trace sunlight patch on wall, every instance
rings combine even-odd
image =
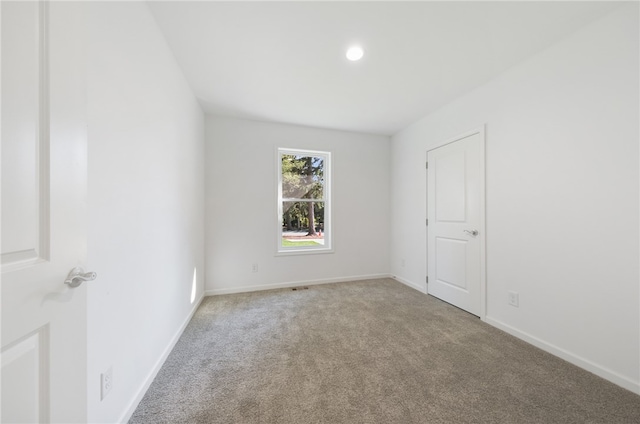
[[[190,301],[192,305],[193,304],[195,300],[197,287],[197,271],[195,267],[194,268],[192,284],[191,295]]]

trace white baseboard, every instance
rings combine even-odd
[[[615,372],[549,343],[527,333],[519,330],[491,317],[487,316],[485,322],[522,340],[547,352],[594,374],[635,393],[640,395],[640,382],[632,380]]]
[[[121,423],[127,423],[135,411],[159,371],[163,365],[195,313],[205,296],[204,292],[196,301],[191,311],[173,337],[158,360],[157,360],[152,369],[145,379],[144,382],[118,422]]]
[[[401,283],[418,291],[424,294],[427,294],[427,290],[426,285],[422,286],[397,276],[392,276],[390,277]]]
[[[390,274],[376,274],[372,275],[366,275],[334,278],[328,279],[310,280],[290,282],[259,285],[244,286],[229,288],[205,290],[205,296],[221,295],[228,294],[250,292],[276,289],[294,287],[305,285],[315,285],[364,280],[375,279],[389,278]]]

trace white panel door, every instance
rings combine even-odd
[[[484,132],[480,130],[459,137],[454,141],[427,153],[428,166],[427,171],[428,255],[428,293],[469,312],[478,316],[483,316],[484,249]]]
[[[25,422],[86,422],[86,339],[86,282],[75,289],[64,283],[71,268],[82,265],[86,257],[86,97],[84,56],[83,6],[79,3],[4,2],[0,4],[1,54],[1,196],[2,204],[1,268],[2,272],[1,303],[1,398],[0,421],[4,423]]]

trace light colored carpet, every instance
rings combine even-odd
[[[393,280],[386,279],[312,286],[305,290],[286,289],[206,298],[154,381],[131,419],[131,423],[532,423],[640,423],[640,397],[527,344],[482,322],[477,318],[434,298],[424,295]]]

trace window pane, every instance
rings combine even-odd
[[[283,202],[282,231],[282,239],[281,243],[282,247],[317,247],[324,246],[325,202],[309,202]]]
[[[292,199],[323,199],[324,169],[324,158],[320,157],[283,154],[281,158],[282,166],[282,197]]]

